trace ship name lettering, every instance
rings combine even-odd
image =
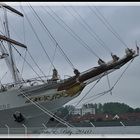
[[[48,95],[46,96],[44,95],[45,96],[31,97],[30,100],[25,101],[25,103],[30,103],[30,102],[33,101],[33,102],[41,102],[41,101],[47,101],[48,100],[48,101],[51,101],[55,99],[58,99],[62,97],[68,97],[69,96],[69,94],[67,94],[66,92],[61,92],[62,93],[55,94],[51,96]],[[32,100],[30,101],[30,100]]]

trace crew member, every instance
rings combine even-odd
[[[130,55],[134,54],[134,51],[132,49],[126,48],[126,50],[125,51],[127,56]]]
[[[80,83],[79,78],[80,72],[76,69],[74,69],[74,73],[76,77],[76,83]]]
[[[119,60],[119,57],[118,56],[113,54],[112,52],[111,55],[112,57],[114,62]]]
[[[52,79],[53,81],[57,81],[59,78],[58,77],[58,73],[56,69],[54,67],[53,72]]]
[[[101,65],[105,65],[105,62],[101,59],[99,57],[98,64]]]
[[[74,69],[74,73],[76,76],[77,78],[80,74],[80,73],[77,69]]]

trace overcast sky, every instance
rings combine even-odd
[[[95,13],[88,7],[92,5],[92,9],[97,12],[94,6],[96,5],[98,9],[107,20],[112,26],[119,35],[124,42],[131,48],[135,49],[135,43],[136,39],[140,46],[140,3],[125,4],[117,3],[116,4],[110,3],[81,3],[83,4],[72,3],[68,4],[64,3],[55,3],[55,5],[49,2],[49,5],[54,12],[85,42],[91,47],[96,54],[106,61],[110,61],[111,57],[109,51],[107,51],[107,47],[114,53],[121,57],[125,54],[125,48],[124,44],[113,35],[99,19]],[[43,5],[40,3],[35,3],[33,7],[51,33],[55,38],[75,67],[81,72],[97,65],[98,58],[89,51],[82,46],[74,37],[63,28],[69,29],[58,19],[47,6],[47,2],[43,8],[39,6]],[[134,108],[140,107],[140,72],[140,68],[139,57],[137,57],[126,72],[113,91],[113,93],[111,96],[109,93],[95,100],[90,99],[88,100],[83,100],[83,103],[94,103],[117,102],[125,103]],[[50,74],[50,63],[39,43],[30,26],[27,20],[15,15],[8,12],[9,25],[11,34],[11,38],[18,40],[20,42],[25,43],[28,47],[28,49],[38,64],[46,75]],[[26,14],[33,26],[46,51],[52,60],[54,55],[55,49],[55,45],[53,41],[49,38],[48,34],[35,17],[32,10],[24,3],[15,3],[18,5],[14,5],[13,3],[7,3],[13,6],[22,13],[21,4]],[[64,78],[64,75],[73,75],[73,71],[72,68],[62,55],[57,47],[55,55],[54,63],[61,77]],[[105,76],[101,81],[85,98],[88,98],[94,94],[101,92],[108,89],[107,79]],[[125,69],[127,65],[110,75],[109,76],[110,82],[112,86],[113,84]],[[23,75],[24,78],[30,78],[36,76],[30,68],[25,64]],[[93,37],[90,33],[94,35],[93,31],[102,39],[105,44],[106,49],[99,45],[99,44]],[[73,104],[81,99],[86,93],[90,87],[94,85],[94,82],[85,89],[81,95],[68,104]],[[70,6],[72,5],[74,9],[75,9],[88,25],[92,28],[91,32],[87,31],[84,23],[74,10]],[[23,60],[15,53],[15,59],[18,66],[21,71]],[[7,70],[6,66],[2,60],[0,63],[1,70],[0,77],[2,77]],[[40,72],[27,55],[27,59],[32,65],[39,74],[41,74]],[[5,77],[2,82],[7,82],[6,79],[10,77],[10,72]],[[25,50],[19,48],[18,50],[22,53],[24,57]],[[0,27],[1,31],[3,31],[1,22]],[[46,11],[48,11],[54,18],[47,13]],[[53,19],[57,19],[58,23]],[[3,16],[1,13],[1,19]],[[23,37],[25,32],[25,38]]]

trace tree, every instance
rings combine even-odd
[[[135,111],[133,112],[140,113],[140,108],[137,108],[133,110]]]
[[[99,104],[98,102],[96,112],[99,113],[103,113],[103,106],[100,102]]]
[[[127,105],[123,103],[113,102],[115,103],[111,102],[109,103],[105,103],[103,106],[103,113],[109,113],[114,115],[117,114],[125,113],[129,112],[133,112],[133,108],[132,108]]]
[[[133,113],[135,110],[133,108],[129,108],[127,112],[128,113]]]

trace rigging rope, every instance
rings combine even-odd
[[[52,61],[54,63],[55,56],[56,54],[57,47],[56,45],[53,56]],[[48,75],[50,75],[51,70],[52,68],[52,64],[49,69]]]
[[[133,62],[134,58],[133,58],[125,69],[120,76],[116,82],[113,86],[112,88],[114,88],[119,81],[122,77],[128,68],[131,64]]]
[[[34,59],[29,51],[30,50],[27,51],[30,57],[38,68],[45,77],[47,76],[45,74],[40,67],[38,65]]]
[[[99,10],[96,6],[94,6],[96,10],[104,20],[108,25],[113,32],[119,37],[121,42],[127,47],[128,47],[126,43],[122,40],[121,36],[119,35],[108,21]]]
[[[108,93],[113,91],[112,91],[123,76],[126,71],[130,66],[131,65],[134,59],[131,60],[130,62],[124,70],[116,81],[111,88],[108,90],[89,97],[89,98],[83,100],[87,100],[87,99],[90,99],[93,98],[94,96],[98,96],[98,97],[95,98],[95,99],[93,99],[94,100],[100,97],[100,96],[102,96]],[[85,103],[92,101],[92,100],[88,101]],[[99,95],[99,96],[98,95]]]
[[[78,103],[76,102],[78,104],[74,105],[74,107],[78,106],[79,103],[80,105],[80,103],[90,92],[99,82],[104,75],[104,73],[96,82],[88,91],[89,92],[85,92],[87,93],[82,97],[81,101],[80,99]],[[70,112],[66,114],[63,118],[64,119],[73,111],[71,110]],[[59,123],[55,126],[58,127]]]
[[[59,25],[62,26],[72,37],[75,38],[81,45],[82,42],[79,42],[79,40],[73,35],[74,33],[73,32],[72,29],[70,29],[71,30],[71,32],[65,28],[66,27],[59,23],[44,7],[41,8],[44,9],[48,13],[48,15],[50,15],[51,18],[53,18]],[[87,46],[85,46],[82,44],[87,50],[94,54],[92,51],[94,51],[91,48],[89,49],[89,48],[86,48]],[[60,19],[60,17],[58,17]],[[64,23],[66,25],[66,24]],[[72,33],[73,33],[73,34]]]
[[[93,29],[93,27],[92,29],[89,25],[83,18],[76,10],[77,9],[75,9],[71,6],[70,6],[73,11],[77,14],[86,26],[85,26],[81,23],[80,22],[77,17],[73,15],[69,10],[69,13],[74,17],[76,18],[74,19],[78,19],[77,20],[87,31],[100,45],[102,47],[108,52],[111,53],[111,50],[107,47],[105,43]]]
[[[110,90],[111,88],[111,87],[108,74],[107,72],[107,80],[109,88]],[[110,91],[111,96],[112,95],[112,91]]]
[[[108,90],[97,94],[93,95],[88,98],[84,99],[87,95],[88,93],[89,95],[89,93],[101,79],[104,75],[102,77],[101,76],[99,80],[98,78],[98,80],[88,91],[85,95],[78,103],[76,102],[75,102],[72,104],[77,103],[74,107],[78,106],[79,103],[83,100],[91,99],[89,101],[85,102],[85,104],[90,102],[91,101],[92,101],[110,92],[110,94],[116,85],[120,80],[128,68],[131,64],[134,59],[132,59],[132,60],[127,66],[118,79],[112,87]],[[69,113],[63,117],[63,119],[67,117]],[[55,126],[57,127],[59,124],[59,123]],[[98,97],[95,97],[96,96]],[[96,98],[93,98],[94,97]]]
[[[5,72],[5,73],[0,80],[1,84],[3,83],[1,82],[8,72],[9,71]]]
[[[80,103],[90,92],[99,82],[104,75],[100,77],[96,82],[88,91],[87,93],[86,91],[86,93],[81,99],[74,107],[78,106],[79,103],[80,105]]]
[[[3,32],[1,30],[0,32],[3,34]]]
[[[120,39],[120,41],[127,49],[128,45],[127,47],[126,43],[124,43],[124,41],[119,37],[121,36],[116,35],[116,34],[112,29],[112,28],[107,27],[110,25],[106,24],[107,23],[103,20],[102,19],[91,7],[92,6],[88,6],[89,8],[92,12],[93,13],[98,17],[98,18],[106,27],[119,41]]]
[[[12,24],[8,23],[9,27],[11,26],[10,30],[11,28],[11,32],[13,32],[16,37],[20,40],[22,40],[22,37],[18,34],[20,33],[16,31],[14,26]]]
[[[22,24],[23,22],[23,43],[26,44],[25,41],[26,40],[25,37],[25,20],[24,16],[22,17],[23,21]],[[23,13],[21,1],[20,3],[20,8],[22,11]]]
[[[40,79],[43,83],[44,81],[40,76],[29,63],[26,59],[24,59],[24,58],[21,54],[14,46],[14,45],[11,44],[18,54],[23,58],[28,65],[35,73]]]
[[[39,66],[35,61],[30,52],[28,51],[30,50],[27,51],[30,57],[38,68],[45,77],[46,77],[46,76]],[[25,33],[24,35],[24,42],[25,40]],[[13,30],[14,32],[14,27]],[[18,35],[18,37],[19,37],[19,36]],[[24,59],[24,61],[25,61],[25,60]]]
[[[33,7],[29,4],[30,7],[33,11],[37,18],[43,26],[45,29],[49,34],[49,35],[53,40],[56,44],[56,45],[61,51],[64,56],[69,64],[70,64],[73,69],[75,69],[74,65],[72,63],[68,57],[58,43],[51,33],[46,26],[42,20],[36,12]]]
[[[59,17],[59,21],[60,19],[61,21],[71,32],[69,32],[79,43],[90,52],[95,56],[98,58],[101,58],[92,50],[94,49],[90,49],[92,48],[84,41],[71,29],[64,21],[65,20],[61,20],[63,19],[61,18],[49,7],[48,7],[53,13],[58,19]],[[67,31],[69,30],[64,29]],[[51,14],[51,16],[52,16],[52,15]],[[73,34],[71,34],[71,33],[72,33]],[[75,35],[75,36],[74,37],[74,35]],[[81,42],[79,42],[79,41],[80,41]]]
[[[4,23],[1,17],[0,16],[1,26],[4,32],[5,29],[4,28]],[[4,33],[0,31],[2,34]]]
[[[22,95],[34,105],[37,107],[46,114],[50,116],[51,117],[52,117],[61,123],[67,126],[68,127],[73,127],[73,126],[59,117],[54,114],[43,106],[37,102],[34,102],[28,97],[20,90],[19,90]]]
[[[25,13],[24,9],[22,8],[24,12],[24,14],[27,20],[30,25],[30,26],[36,37],[40,44],[46,55],[53,67],[55,68],[55,67],[52,62],[44,47],[36,32],[28,17]]]
[[[0,31],[3,36],[5,34],[1,31]]]
[[[5,35],[3,32],[5,32],[5,20],[4,22],[0,16],[1,26],[2,24],[3,33],[1,30],[0,32],[3,34],[1,35]],[[4,7],[1,7],[3,10],[4,12]],[[4,17],[4,13],[3,11],[3,15]]]
[[[35,61],[30,52],[29,53],[29,49],[28,51],[29,55],[35,64],[44,76],[46,77],[46,75],[45,74]],[[23,28],[24,40],[24,44],[25,42],[25,21],[23,16]],[[25,65],[25,61],[26,57],[25,59],[27,52],[27,50],[26,50],[23,64],[22,71],[23,73],[24,63]],[[23,12],[25,14],[24,10],[22,9],[22,5],[20,3],[20,8]],[[27,19],[28,21],[29,23],[29,19]],[[33,27],[32,30],[34,30]],[[31,23],[30,25],[32,26]],[[27,16],[27,18],[28,18],[28,17]],[[37,34],[36,33],[36,35],[37,35]]]
[[[22,67],[21,70],[21,75],[22,77],[24,67],[25,65],[25,61],[27,54],[27,48],[25,51],[25,54]]]

